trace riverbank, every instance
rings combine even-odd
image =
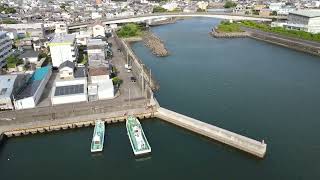
[[[161,57],[167,56],[170,54],[165,46],[164,42],[157,36],[151,32],[145,32],[142,38],[144,45],[150,49],[154,55]]]
[[[213,37],[218,38],[243,38],[247,37],[259,40],[278,45],[292,49],[303,52],[311,54],[318,56],[320,56],[320,43],[312,41],[304,40],[277,34],[275,33],[261,31],[259,30],[246,27],[242,27],[243,31],[244,32],[218,32],[214,27],[210,33]]]

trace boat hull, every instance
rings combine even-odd
[[[126,121],[127,133],[134,155],[137,156],[145,155],[146,154],[151,153],[151,148],[144,133],[141,125],[138,119],[134,118],[136,117],[129,116]]]
[[[97,121],[96,121],[94,130],[91,145],[91,152],[101,152],[103,149],[104,142],[105,130],[105,125],[103,121],[99,120]]]

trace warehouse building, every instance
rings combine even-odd
[[[51,101],[52,105],[80,102],[87,101],[87,82],[86,71],[85,67],[76,67],[74,63],[70,61],[66,61],[60,65],[59,70],[59,76],[57,76],[57,78],[55,82],[55,86],[53,87],[51,97]]]
[[[0,76],[0,109],[3,110],[14,109],[14,105],[13,102],[14,98],[17,94],[20,88],[26,83],[28,78],[31,78],[22,74],[16,74],[14,75],[4,75]]]
[[[305,32],[316,33],[320,33],[320,10],[318,9],[310,9],[306,10],[301,10],[290,12],[288,16],[288,22],[283,26],[289,29],[307,31]]]
[[[110,80],[110,72],[108,68],[106,67],[99,67],[97,68],[90,68],[89,71],[89,78],[90,82],[88,86],[88,92],[89,100],[91,101],[107,99],[111,99],[115,97],[114,89],[113,83],[111,78]]]
[[[14,104],[16,109],[20,109],[35,108],[38,103],[44,90],[47,83],[52,73],[52,67],[50,66],[46,66],[35,70],[31,77],[26,84],[19,92],[14,98]]]

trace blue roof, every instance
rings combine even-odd
[[[48,73],[51,68],[51,66],[47,66],[40,68],[36,70],[33,74],[31,78],[32,81],[42,80]]]

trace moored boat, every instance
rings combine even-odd
[[[144,133],[141,125],[139,121],[136,117],[132,116],[128,116],[126,123],[127,132],[132,148],[135,155],[141,155],[146,154],[151,152],[151,148]]]
[[[91,145],[91,152],[99,152],[103,150],[104,140],[105,130],[105,126],[104,121],[100,120],[98,120],[95,122],[95,126],[92,140]]]

